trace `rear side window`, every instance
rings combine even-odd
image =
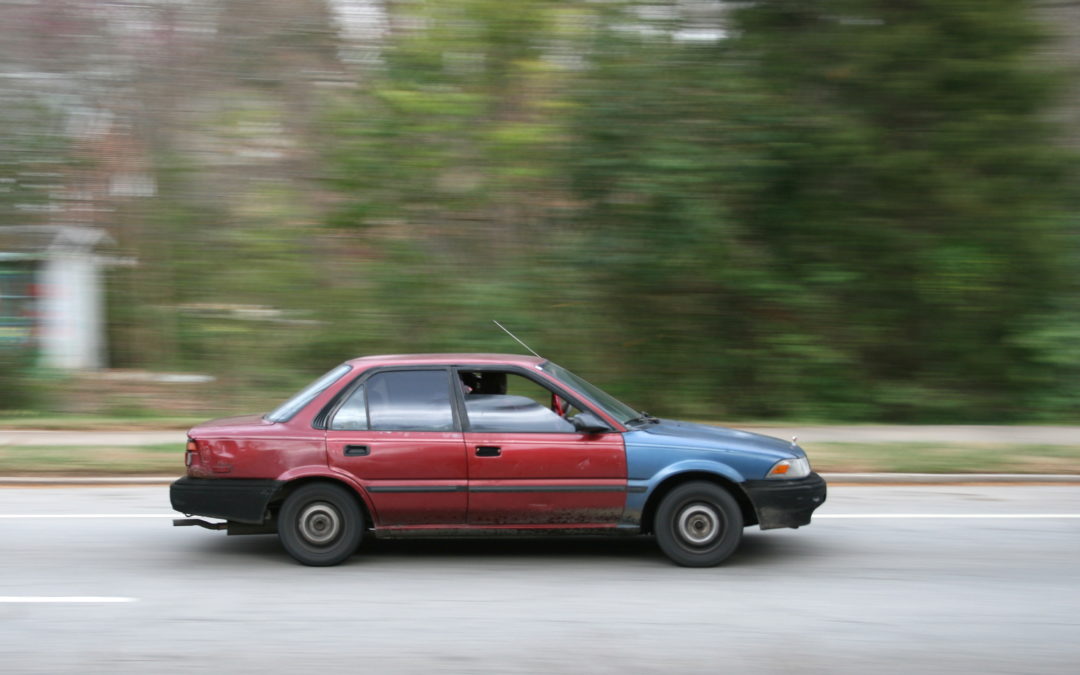
[[[341,406],[335,414],[330,426],[331,430],[368,430],[368,417],[366,404],[365,387],[360,385]]]
[[[265,417],[269,422],[283,422],[287,421],[325,390],[351,370],[351,366],[342,364],[317,379]]]
[[[454,422],[450,396],[448,370],[409,370],[377,373],[367,380],[365,384],[369,429],[374,430],[399,431],[454,431]]]

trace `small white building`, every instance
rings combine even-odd
[[[68,370],[103,368],[106,364],[104,302],[104,267],[121,261],[107,254],[116,244],[100,227],[49,225],[0,227],[0,348],[29,347],[36,349],[44,366]]]

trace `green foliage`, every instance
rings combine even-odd
[[[46,402],[46,387],[39,372],[34,368],[34,355],[30,349],[0,346],[0,410],[10,411],[29,410]]]
[[[989,420],[1030,416],[1048,397],[1076,404],[1077,386],[1052,375],[1055,359],[1077,363],[1058,336],[1075,332],[1075,323],[1058,314],[1051,334],[1025,332],[1067,288],[1077,260],[1063,244],[1073,158],[1058,149],[1044,119],[1055,80],[1032,67],[1039,34],[1020,2],[819,2],[753,2],[737,14],[737,38],[705,46],[613,30],[600,36],[581,97],[575,180],[599,249],[612,251],[599,265],[623,324],[646,335],[637,352],[667,377],[677,371],[682,386],[660,404],[679,409],[702,395],[726,402],[725,413],[743,416],[785,415],[918,421]],[[642,390],[656,376],[634,367],[625,374]]]
[[[60,187],[58,168],[73,162],[67,143],[61,134],[59,116],[29,96],[8,92],[0,87],[0,226],[37,224],[40,220],[40,207],[47,203],[49,192]]]
[[[366,352],[521,350],[489,322],[497,317],[546,355],[653,413],[709,418],[774,417],[922,422],[1063,419],[1080,404],[1080,329],[1073,156],[1049,122],[1062,78],[1044,68],[1042,31],[1021,0],[762,0],[710,15],[710,3],[449,0],[385,3],[388,29],[361,62],[344,67],[322,3],[260,3],[261,21],[247,21],[251,2],[230,3],[222,15],[215,63],[232,76],[191,96],[182,113],[145,126],[173,130],[152,148],[159,196],[145,212],[121,214],[140,225],[120,237],[140,262],[113,275],[111,358],[119,366],[206,370],[239,406],[253,390],[270,399],[342,359]]]

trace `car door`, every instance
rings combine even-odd
[[[328,419],[326,438],[327,459],[330,466],[353,476],[367,491],[374,506],[377,526],[464,525],[467,515],[467,466],[464,443],[452,402],[449,369],[436,367],[382,369],[364,376],[354,383]]]
[[[566,418],[566,407],[568,399],[526,371],[458,368],[467,453],[469,486],[468,524],[475,526],[568,527],[614,527],[624,510],[626,491],[626,462],[621,433],[580,433]]]

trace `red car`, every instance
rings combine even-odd
[[[277,533],[286,551],[305,565],[336,565],[351,556],[367,533],[379,537],[568,534],[654,534],[661,549],[676,563],[688,566],[716,566],[736,549],[744,527],[756,524],[763,529],[804,526],[825,499],[826,487],[796,443],[735,430],[659,419],[633,409],[566,370],[539,357],[490,354],[421,354],[356,358],[331,370],[269,414],[214,420],[190,429],[186,453],[187,475],[171,485],[172,508],[182,513],[225,520],[217,523],[190,518],[173,523],[227,530],[229,534]]]

